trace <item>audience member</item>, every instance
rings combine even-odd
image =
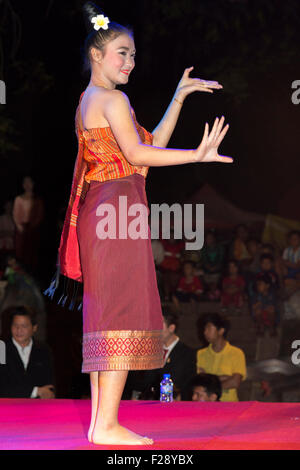
[[[201,318],[202,331],[206,340],[210,346],[197,350],[197,373],[210,373],[218,376],[222,385],[222,395],[219,401],[238,401],[238,396],[237,391],[242,380],[246,379],[246,364],[244,352],[241,349],[230,344],[226,339],[227,334],[229,330],[229,321],[218,313],[210,313]]]
[[[221,382],[218,376],[211,374],[201,373],[192,378],[190,384],[192,397],[192,401],[203,401],[207,402],[212,401],[212,402],[219,401],[222,394],[222,387]]]
[[[205,242],[203,247],[201,251],[201,262],[202,268],[204,272],[204,281],[206,286],[208,290],[207,296],[209,300],[219,300],[220,296],[220,290],[218,289],[218,285],[224,265],[224,259],[225,253],[223,245],[217,242],[216,236],[214,231],[211,230],[207,232],[205,238]]]
[[[195,275],[199,277],[203,275],[203,270],[201,266],[201,250],[199,249],[183,249],[182,253],[181,254],[181,261],[182,265],[185,261],[190,261],[194,263],[195,273]],[[184,244],[193,243],[197,242],[196,241],[196,236],[195,236],[191,239],[184,236],[183,238]]]
[[[176,333],[179,321],[176,314],[170,311],[163,311],[163,329],[164,359],[165,363],[163,368],[143,371],[129,371],[128,380],[125,387],[125,393],[122,398],[127,397],[138,396],[143,399],[151,399],[158,400],[160,395],[160,383],[165,373],[169,373],[174,385],[174,399],[189,400],[189,381],[196,373],[196,360],[195,351],[184,344]]]
[[[235,260],[229,260],[227,268],[227,276],[224,277],[222,281],[221,303],[222,311],[225,311],[229,308],[233,307],[239,314],[244,304],[245,298],[245,288],[246,284],[244,279],[242,275],[240,274],[239,265]]]
[[[282,255],[283,263],[285,269],[284,274],[285,279],[300,279],[300,232],[293,230],[288,235],[288,246],[284,250]]]
[[[13,218],[16,225],[16,237],[15,241],[16,253],[17,258],[25,265],[28,270],[35,272],[38,266],[38,261],[40,238],[40,227],[44,217],[44,204],[41,198],[36,195],[34,191],[34,181],[30,176],[26,176],[23,180],[24,193],[17,196],[14,201],[13,208]]]
[[[255,286],[256,286],[255,291],[251,299],[251,313],[254,319],[256,327],[257,335],[260,336],[264,335],[266,328],[269,328],[271,336],[275,336],[277,333],[277,326],[279,322],[279,314],[277,301],[275,291],[272,287],[272,281],[269,274],[266,273],[257,278]]]
[[[52,357],[50,350],[46,344],[39,343],[35,340],[34,335],[38,327],[34,315],[26,307],[17,307],[12,311],[11,320],[11,337],[5,342],[6,346],[6,353],[5,364],[0,366],[0,396],[3,398],[38,398],[49,399],[55,397],[54,386],[53,366]]]
[[[256,274],[260,269],[261,244],[258,240],[254,238],[250,238],[247,242],[246,244],[247,250],[250,256],[244,263],[244,270],[243,275],[250,273],[251,274]]]
[[[242,267],[248,263],[251,258],[247,248],[247,242],[249,238],[249,234],[248,229],[245,224],[239,224],[235,230],[235,235],[230,251],[230,257],[234,259],[239,262]]]
[[[46,322],[47,318],[44,298],[41,293],[41,291],[34,278],[29,274],[25,270],[21,264],[14,255],[7,255],[6,260],[6,267],[3,276],[3,280],[7,281],[4,295],[0,304],[0,315],[3,316],[4,312],[13,307],[26,305],[36,314],[39,327],[35,335],[36,339],[40,341],[46,341]]]
[[[173,302],[179,307],[178,301],[183,302],[189,302],[192,300],[199,301],[204,290],[203,285],[201,281],[195,274],[195,266],[193,262],[189,261],[185,261],[183,264],[183,275],[180,279],[176,290],[172,297]]]

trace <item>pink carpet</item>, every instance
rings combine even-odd
[[[142,447],[108,446],[98,446],[89,444],[86,437],[90,415],[90,402],[86,400],[67,400],[1,399],[0,404],[0,450],[21,449],[40,450],[117,449],[178,450],[201,449],[205,450],[218,449],[300,449],[300,403],[270,403],[254,402],[220,403],[176,402],[164,404],[157,401],[121,401],[119,416],[121,424],[136,432],[154,438],[154,445]]]

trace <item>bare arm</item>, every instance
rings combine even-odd
[[[228,376],[224,375],[225,376],[219,376],[220,382],[221,380],[222,388],[225,389],[237,388],[240,386],[242,379],[242,375],[238,373],[234,373],[232,376]]]
[[[228,124],[222,129],[224,118],[220,120],[216,119],[212,130],[209,135],[207,123],[200,146],[196,149],[185,150],[183,149],[168,149],[146,145],[142,143],[134,124],[130,109],[130,104],[126,95],[122,92],[118,90],[113,90],[106,93],[104,98],[95,96],[95,99],[99,101],[104,116],[108,122],[122,152],[131,165],[154,166],[165,166],[176,165],[206,161],[217,161],[231,163],[233,158],[218,155],[217,148],[223,139],[228,129]]]

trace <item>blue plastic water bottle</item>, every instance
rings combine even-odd
[[[160,383],[160,401],[163,402],[172,402],[173,400],[173,382],[170,377],[170,374],[163,374],[163,379]]]

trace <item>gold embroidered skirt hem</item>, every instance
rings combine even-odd
[[[87,373],[95,371],[110,370],[143,370],[154,369],[163,367],[163,352],[162,331],[147,331],[115,330],[113,331],[100,331],[85,333],[83,335],[83,357],[82,372]]]

